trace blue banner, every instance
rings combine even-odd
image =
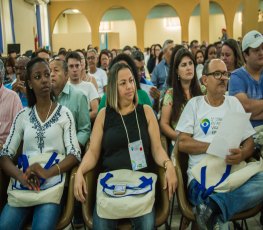
[[[12,4],[12,0],[9,0],[9,5],[10,15],[11,27],[12,33],[12,37],[13,43],[16,43],[15,32],[14,24],[13,9]]]
[[[38,42],[38,47],[42,47],[42,39],[41,24],[40,10],[40,6],[38,5],[36,5],[36,16],[37,26]]]

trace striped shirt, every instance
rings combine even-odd
[[[19,97],[15,92],[6,88],[2,84],[0,87],[0,143],[5,143],[6,139],[9,134],[12,124],[13,121],[17,113],[23,108]]]

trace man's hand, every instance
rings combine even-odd
[[[244,160],[244,156],[243,151],[241,148],[237,148],[235,149],[231,149],[229,150],[231,154],[232,155],[227,155],[226,158],[226,163],[232,165],[238,164]]]
[[[24,94],[26,94],[26,89],[24,81],[18,81],[14,83],[12,87],[12,90],[16,92],[20,92]]]
[[[149,92],[151,96],[154,100],[159,100],[160,96],[160,91],[155,87],[151,87]]]

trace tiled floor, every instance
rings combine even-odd
[[[177,204],[175,204],[174,207],[173,215],[172,219],[171,230],[177,230],[179,229],[181,214]],[[249,230],[263,230],[263,226],[260,225],[260,220],[259,222],[260,216],[260,214],[259,214],[254,217],[247,219],[247,223],[248,227]],[[158,230],[165,230],[165,226],[164,225],[160,227],[159,226]],[[232,223],[229,223],[230,227],[230,230],[233,230],[234,228]],[[69,226],[64,230],[72,230],[74,229],[70,226]],[[190,224],[189,227],[186,229],[189,230],[191,229],[191,225]],[[84,228],[80,228],[79,230],[83,230],[86,228],[82,227]]]

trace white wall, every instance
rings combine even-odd
[[[181,43],[181,30],[167,30],[164,26],[164,24],[163,19],[147,19],[145,22],[144,37],[144,41],[145,47],[149,47],[153,44],[158,43],[162,45],[166,39],[173,39],[176,44]]]
[[[200,43],[201,39],[200,22],[200,16],[191,16],[189,22],[189,41],[188,39],[189,45],[192,40],[198,40]]]
[[[13,2],[14,26],[15,27],[16,43],[21,43],[21,54],[28,50],[34,50],[34,41],[33,28],[34,26],[37,31],[36,22],[35,10],[34,6],[24,2],[23,0],[17,0]]]

